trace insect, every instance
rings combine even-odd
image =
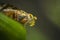
[[[0,6],[0,10],[2,10],[2,12],[7,16],[23,24],[26,25],[28,24],[29,26],[34,26],[37,19],[37,17],[32,15],[31,13],[28,13],[24,11],[16,8],[16,7],[12,7],[11,5],[10,6],[9,5],[8,6],[5,4],[5,5]],[[15,9],[14,9],[15,8]]]

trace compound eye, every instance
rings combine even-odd
[[[25,18],[25,16],[18,16],[18,19],[21,20]]]
[[[33,18],[33,15],[31,14],[29,14],[30,18]]]

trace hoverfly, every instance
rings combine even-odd
[[[28,13],[22,10],[15,8],[17,7],[12,7],[14,6],[7,4],[9,5],[6,4],[2,4],[4,5],[0,5],[0,10],[7,16],[21,23],[25,25],[28,24],[30,26],[34,26],[35,24],[36,19],[37,21],[37,17],[32,15],[31,13]]]

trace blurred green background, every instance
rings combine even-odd
[[[0,40],[26,40],[26,30],[23,25],[11,19],[4,15],[2,14],[4,13],[0,12]]]

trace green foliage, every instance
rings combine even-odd
[[[26,31],[23,25],[9,18],[1,13],[0,14],[0,40],[25,40],[26,35]]]

